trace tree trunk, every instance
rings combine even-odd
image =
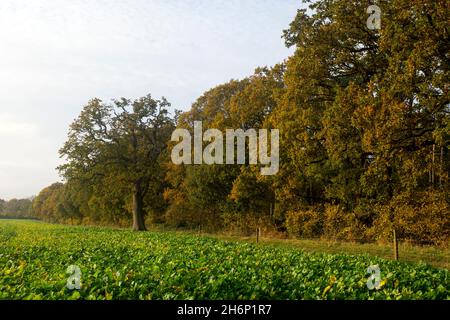
[[[136,182],[134,187],[133,194],[133,230],[136,231],[146,231],[145,223],[144,219],[143,202],[143,195],[140,183]]]

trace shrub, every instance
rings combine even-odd
[[[329,205],[325,207],[324,228],[324,237],[333,240],[345,240],[363,242],[368,240],[367,232],[367,222],[371,214],[366,212],[366,206],[359,206],[352,212],[344,210],[343,206],[337,205]]]
[[[347,227],[347,223],[344,210],[341,206],[337,205],[328,205],[325,207],[324,222],[324,236],[329,239],[336,240],[340,240],[342,235],[345,234],[345,228]]]
[[[170,204],[164,215],[164,221],[167,226],[176,228],[193,229],[197,229],[200,227],[203,231],[212,232],[219,230],[222,226],[222,220],[218,212],[211,210],[205,210],[191,206],[186,201],[177,201]]]
[[[447,244],[450,240],[450,207],[448,197],[444,192],[426,191],[425,192],[405,193],[396,196],[389,204],[377,206],[378,216],[371,231],[376,238],[381,239],[388,240],[392,239],[392,231],[395,226],[397,235],[400,239],[407,240],[420,244]]]
[[[323,212],[320,208],[316,207],[311,208],[302,210],[296,210],[288,212],[286,219],[286,227],[290,235],[295,237],[306,238],[313,238],[320,237],[323,231]]]

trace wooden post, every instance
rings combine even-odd
[[[260,232],[260,228],[258,226],[256,229],[256,237],[257,241],[255,242],[259,243]]]
[[[439,184],[440,188],[442,188],[442,184],[443,168],[443,150],[444,152],[443,146],[441,146],[440,153],[440,167],[439,180]]]
[[[429,169],[429,185],[431,185],[432,177],[431,178],[432,174],[431,171],[432,173],[432,164],[430,164]]]
[[[434,188],[435,180],[435,152],[436,146],[434,143],[432,147],[432,153],[433,151],[432,156],[432,185]]]
[[[399,260],[398,247],[398,241],[395,228],[393,230],[394,251],[394,258],[397,262]]]

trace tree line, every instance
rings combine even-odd
[[[298,237],[370,241],[390,238],[393,230],[402,238],[429,243],[445,243],[450,239],[449,154],[450,121],[449,86],[449,6],[445,0],[391,0],[381,2],[382,29],[369,31],[366,24],[367,15],[365,2],[342,0],[321,0],[310,4],[310,10],[300,10],[283,35],[286,45],[295,48],[294,54],[274,67],[261,67],[245,79],[229,81],[207,91],[195,101],[188,112],[174,111],[166,98],[156,99],[150,95],[134,100],[122,98],[109,103],[96,99],[90,100],[70,128],[68,138],[60,153],[65,162],[59,169],[65,181],[44,188],[32,203],[32,215],[41,219],[66,223],[132,225],[134,230],[146,230],[146,223],[181,228],[199,228],[212,231],[224,230],[250,234],[257,228]],[[171,134],[176,127],[193,131],[194,121],[202,121],[204,129],[280,129],[280,168],[277,175],[262,176],[258,165],[203,165],[175,165],[170,160]]]
[[[28,199],[12,199],[8,201],[0,199],[0,218],[33,218],[33,212],[31,211],[33,198]]]

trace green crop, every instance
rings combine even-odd
[[[333,255],[308,253],[292,248],[223,241],[211,238],[185,234],[152,232],[136,233],[130,231],[91,227],[71,227],[24,221],[0,221],[0,299],[221,299],[450,299],[450,279],[448,270],[436,269],[425,264],[411,264],[385,260],[368,256]],[[381,271],[381,281],[377,290],[369,290],[366,284],[369,277],[366,269],[371,265],[378,265]],[[69,290],[67,284],[70,274],[66,273],[70,265],[78,266],[81,271],[81,290]]]

